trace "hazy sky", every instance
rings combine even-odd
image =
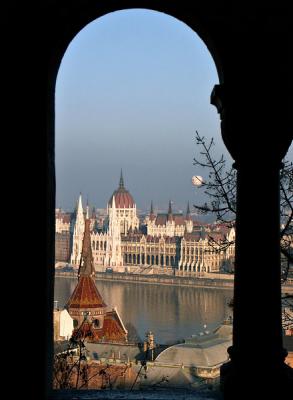
[[[191,179],[193,175],[207,175],[193,165],[193,159],[198,150],[194,138],[196,130],[207,138],[213,137],[218,145],[214,149],[216,154],[223,154],[231,161],[220,136],[220,121],[215,107],[210,104],[210,95],[214,85],[218,83],[218,77],[212,57],[202,40],[184,23],[165,14],[147,10],[126,10],[108,14],[87,25],[73,40],[66,51],[59,70],[56,87],[56,168],[57,190],[56,206],[69,210],[74,208],[78,196],[81,191],[85,201],[88,196],[91,205],[103,209],[118,184],[121,167],[126,187],[131,193],[139,209],[148,209],[152,199],[155,207],[167,209],[170,198],[174,203],[174,209],[186,209],[186,203],[201,202],[201,191],[192,186]]]

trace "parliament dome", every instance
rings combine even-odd
[[[119,186],[117,190],[115,190],[110,199],[108,204],[110,207],[112,206],[113,196],[115,196],[115,204],[116,208],[133,208],[135,207],[135,203],[132,196],[129,192],[129,191],[125,189],[124,184],[122,173],[122,170],[121,172]]]

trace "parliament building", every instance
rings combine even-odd
[[[167,212],[155,214],[151,203],[149,214],[140,222],[138,217],[136,204],[132,196],[125,187],[123,177],[121,172],[119,187],[114,191],[107,204],[107,214],[102,229],[97,222],[97,216],[94,211],[90,214],[88,204],[84,210],[80,193],[75,213],[68,224],[68,215],[62,215],[61,211],[56,212],[56,248],[58,248],[58,255],[63,254],[60,249],[59,237],[66,234],[71,237],[68,241],[66,254],[68,254],[68,245],[70,248],[68,260],[58,260],[56,256],[56,261],[67,261],[76,268],[80,266],[83,239],[86,219],[90,220],[90,236],[94,267],[98,271],[112,270],[116,272],[159,273],[165,273],[177,275],[195,275],[222,271],[233,272],[234,267],[235,237],[235,228],[228,228],[222,224],[204,224],[192,219],[188,202],[185,214],[173,213],[171,201]],[[222,244],[230,242],[229,247]]]

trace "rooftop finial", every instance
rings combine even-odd
[[[187,207],[186,216],[189,216],[190,214],[190,209],[189,202],[188,200]]]
[[[173,221],[172,207],[172,203],[170,199],[169,204],[169,206],[167,218],[168,221]]]
[[[153,208],[153,201],[151,201],[150,214],[151,215],[155,214],[154,213]]]
[[[169,204],[168,214],[171,215],[172,215],[172,203],[170,199]]]
[[[122,169],[121,167],[121,171],[119,184],[119,188],[124,188],[124,183]]]

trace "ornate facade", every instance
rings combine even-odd
[[[165,270],[171,270],[178,265],[180,240],[180,238],[163,236],[162,237],[146,235],[139,233],[132,233],[122,238],[122,251],[125,266],[133,265],[143,267],[159,267]]]
[[[162,236],[175,237],[173,236],[182,237],[186,233],[191,233],[193,230],[193,222],[190,214],[189,203],[188,204],[185,218],[182,214],[173,214],[171,203],[170,200],[169,205],[168,213],[155,215],[153,211],[153,207],[151,203],[150,215],[145,219],[145,223],[147,227],[147,234],[152,236],[156,236],[158,237]]]
[[[61,209],[56,209],[55,216],[55,232],[58,233],[68,232],[70,231],[71,219],[71,215],[68,213],[63,212]]]
[[[219,272],[225,260],[225,252],[220,250],[219,245],[217,249],[209,243],[209,239],[206,234],[201,234],[194,233],[186,236],[182,238],[181,245],[181,255],[178,267],[178,272],[196,272],[200,273],[205,272]]]
[[[90,219],[88,205],[85,213],[82,207],[81,194],[79,197],[72,240],[71,263],[77,267],[80,265],[82,244],[85,224],[85,218],[90,220],[90,232],[92,253],[95,269],[104,270],[110,267],[113,271],[124,272],[127,267],[137,266],[140,271],[147,268],[152,268],[157,271],[173,272],[180,275],[225,271],[232,272],[234,268],[235,238],[235,230],[218,225],[204,226],[195,226],[190,214],[189,203],[185,215],[173,213],[171,202],[167,213],[155,215],[152,203],[149,216],[145,217],[146,233],[139,232],[139,220],[136,213],[136,206],[132,196],[125,188],[121,170],[119,187],[112,195],[107,206],[107,218],[108,222],[103,230],[97,230],[95,215]],[[229,241],[233,245],[225,246],[220,245],[224,241]],[[215,240],[211,245],[211,238]]]

